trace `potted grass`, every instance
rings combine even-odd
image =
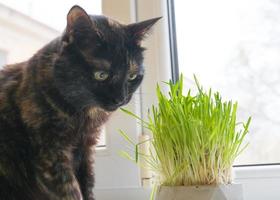
[[[198,92],[194,96],[190,90],[184,95],[183,90],[183,75],[174,85],[171,81],[168,83],[170,90],[168,96],[165,96],[158,85],[156,90],[158,101],[158,105],[151,108],[148,115],[148,121],[144,121],[134,114],[127,110],[122,110],[130,115],[137,118],[142,122],[143,126],[150,130],[151,134],[151,139],[138,143],[134,143],[125,133],[121,131],[122,136],[133,146],[133,153],[126,151],[122,151],[123,156],[132,160],[141,166],[147,167],[154,172],[155,178],[154,177],[156,196],[152,195],[152,199],[163,200],[242,200],[242,186],[232,182],[232,167],[235,159],[247,145],[243,144],[243,140],[247,133],[251,118],[244,123],[236,122],[237,104],[230,101],[223,101],[219,93],[212,93],[211,89],[205,92],[194,76]],[[141,145],[145,145],[145,143],[150,143],[150,149],[145,151],[140,150]]]

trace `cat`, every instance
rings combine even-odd
[[[143,62],[143,53],[144,49],[141,45],[141,41],[147,36],[152,26],[161,18],[154,18],[142,22],[125,25],[104,16],[88,15],[84,9],[76,5],[70,9],[67,18],[67,27],[60,37],[56,38],[41,49],[32,57],[28,61],[6,66],[0,72],[0,200],[94,200],[93,189],[94,185],[93,162],[92,156],[98,139],[100,126],[104,124],[112,112],[129,102],[133,94],[143,80],[144,73]]]

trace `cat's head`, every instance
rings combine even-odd
[[[140,84],[144,76],[143,59],[143,54],[144,48],[141,47],[141,42],[145,37],[151,28],[160,18],[156,18],[137,23],[126,25],[121,24],[104,16],[95,16],[89,15],[79,6],[72,7],[67,16],[67,26],[62,38],[62,44],[60,57],[56,65],[54,75],[55,83],[66,99],[70,103],[78,109],[88,106],[97,106],[109,111],[112,111],[129,102],[133,94]]]

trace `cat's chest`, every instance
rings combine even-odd
[[[106,123],[110,115],[110,113],[99,108],[94,107],[92,108],[88,108],[83,111],[83,112],[67,121],[66,120],[67,125],[65,125],[71,129],[72,134],[76,135],[80,138],[84,138],[86,136],[90,135],[94,135],[98,133],[101,126]]]
[[[92,107],[93,108],[88,108],[86,111],[86,115],[88,119],[90,124],[94,127],[99,127],[103,125],[108,119],[111,113],[104,110],[100,108]]]
[[[97,144],[100,133],[101,126],[105,123],[109,117],[110,113],[98,108],[90,108],[92,109],[87,109],[85,112],[77,133],[75,133],[79,136],[76,143],[73,147],[72,156],[73,154],[73,164],[74,169],[75,169],[79,168],[80,164],[84,162],[93,154],[96,143]]]

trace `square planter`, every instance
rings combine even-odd
[[[156,196],[156,200],[243,200],[243,192],[242,185],[240,184],[231,184],[227,185],[220,185],[198,186],[177,186],[173,187],[165,186],[161,186],[158,191]]]

